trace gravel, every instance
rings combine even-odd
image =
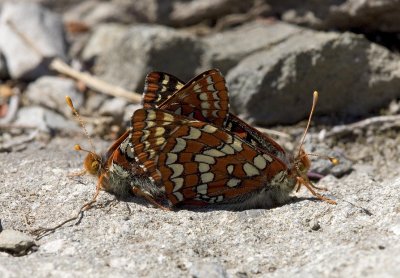
[[[373,175],[366,167],[356,167],[351,174],[339,179],[328,175],[319,184],[329,189],[326,195],[337,200],[339,205],[332,205],[313,199],[307,191],[299,192],[291,203],[269,210],[228,211],[220,210],[181,210],[166,212],[147,205],[139,199],[117,200],[110,194],[102,193],[95,207],[85,213],[79,221],[73,222],[38,240],[38,251],[23,257],[14,257],[7,253],[0,253],[0,277],[30,277],[33,270],[36,277],[63,276],[110,277],[169,277],[173,276],[196,277],[234,277],[378,277],[396,277],[400,270],[400,206],[398,190],[400,183],[400,176],[389,177]],[[57,138],[44,148],[39,148],[39,144],[32,143],[22,152],[0,153],[3,166],[0,170],[0,203],[3,228],[29,232],[39,227],[53,226],[74,215],[82,204],[90,199],[94,191],[95,181],[88,177],[67,178],[67,174],[79,170],[83,159],[82,154],[73,151],[73,143],[86,143],[84,138]],[[398,161],[383,172],[398,168]],[[98,146],[105,148],[107,143],[97,142]],[[376,159],[383,159],[377,152]]]

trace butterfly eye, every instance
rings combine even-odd
[[[96,172],[99,170],[99,165],[100,165],[98,161],[93,161],[91,165],[92,170]]]

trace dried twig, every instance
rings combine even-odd
[[[373,117],[354,123],[346,125],[342,125],[338,126],[335,127],[324,135],[325,138],[331,137],[342,136],[347,135],[345,134],[353,133],[355,130],[364,129],[370,126],[376,125],[391,124],[396,124],[400,127],[400,115],[390,115],[388,116],[381,116]]]
[[[116,97],[121,97],[126,99],[134,103],[140,103],[142,98],[140,94],[133,92],[128,91],[120,87],[112,85],[89,74],[88,73],[80,72],[72,68],[60,59],[56,58],[50,63],[50,69],[54,70],[62,74],[66,75],[82,82],[92,89],[105,94]]]

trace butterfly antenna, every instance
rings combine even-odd
[[[338,165],[340,162],[338,158],[330,156],[324,155],[313,153],[306,153],[306,155],[311,156],[318,157],[329,160],[333,165]]]
[[[92,140],[87,130],[84,122],[80,116],[78,112],[75,108],[71,99],[69,96],[66,96],[65,98],[68,105],[78,120],[82,127],[84,132],[88,139],[92,149],[93,154],[95,151],[94,145]],[[74,146],[75,150],[90,152],[88,153],[92,152],[87,150],[82,149],[79,145],[76,145]]]
[[[307,125],[300,142],[298,154],[298,157],[300,157],[303,144],[304,144],[305,138],[307,134],[311,121],[313,113],[315,109],[316,104],[318,99],[318,92],[316,91],[314,91],[313,96],[313,100],[312,107],[310,112],[308,121]]]

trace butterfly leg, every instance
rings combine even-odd
[[[330,204],[337,204],[337,202],[333,200],[321,195],[314,190],[315,186],[314,186],[308,181],[300,177],[297,177],[298,184],[298,188],[297,188],[296,192],[300,189],[301,185],[303,185],[316,197],[321,200],[325,201]]]
[[[135,196],[142,197],[146,200],[152,204],[156,207],[166,211],[171,211],[171,209],[162,205],[156,201],[152,195],[147,192],[142,191],[142,190],[135,186],[133,187],[132,188],[132,192]]]

